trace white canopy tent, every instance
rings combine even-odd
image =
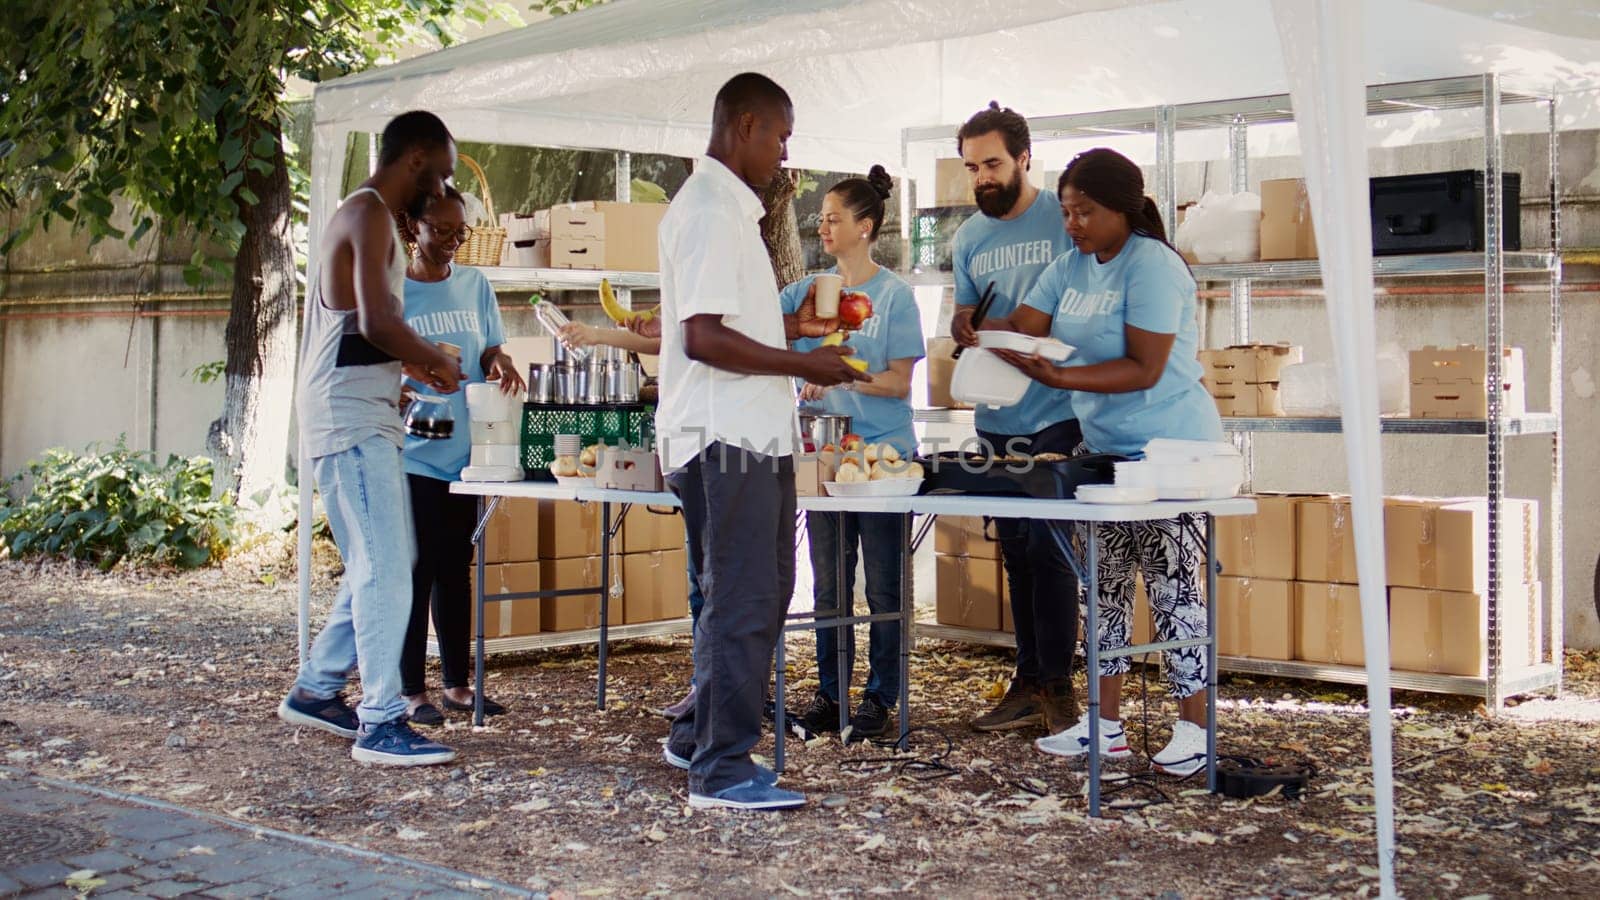
[[[1385,601],[1372,280],[1352,274],[1371,271],[1366,199],[1365,85],[1497,71],[1543,87],[1600,84],[1600,19],[1585,2],[1454,0],[854,0],[617,0],[604,6],[321,85],[315,94],[311,224],[312,252],[339,199],[342,155],[352,132],[378,132],[394,114],[419,107],[439,113],[459,139],[695,156],[705,150],[714,91],[733,73],[756,69],[788,89],[797,109],[790,165],[838,171],[864,171],[875,162],[904,172],[903,130],[958,123],[993,99],[1034,116],[1282,93],[1292,93],[1300,132],[1284,139],[1306,148],[1307,173],[1328,284],[1328,313],[1343,374],[1344,426],[1357,532],[1372,720],[1379,848],[1384,894],[1394,892]],[[1404,138],[1481,133],[1482,120],[1439,115],[1409,126]],[[1591,94],[1563,107],[1564,127],[1584,126],[1600,116]],[[307,530],[302,528],[302,612],[309,589]],[[302,464],[302,516],[309,507],[309,466]]]

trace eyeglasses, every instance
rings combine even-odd
[[[453,236],[463,243],[470,239],[475,232],[470,226],[462,225],[456,228],[443,227],[433,221],[424,218],[419,221],[427,225],[440,239],[449,239]]]

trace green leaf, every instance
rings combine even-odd
[[[259,197],[249,188],[241,186],[237,192],[237,198],[244,203],[250,205],[256,205],[260,203]]]

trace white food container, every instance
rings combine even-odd
[[[829,496],[842,497],[872,497],[915,496],[919,491],[923,483],[922,478],[885,478],[874,481],[860,482],[822,482]]]
[[[996,407],[1012,406],[1021,400],[1032,379],[992,353],[991,349],[1005,349],[1025,353],[1035,353],[1055,363],[1064,362],[1075,349],[1053,338],[1041,338],[1004,331],[979,331],[978,335],[979,347],[965,350],[956,365],[951,384],[951,394],[954,399],[966,403]]]

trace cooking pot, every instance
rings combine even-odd
[[[839,448],[845,435],[851,433],[852,418],[847,415],[829,413],[814,409],[801,408],[798,412],[802,440],[807,445],[806,450],[814,452],[830,444]]]

